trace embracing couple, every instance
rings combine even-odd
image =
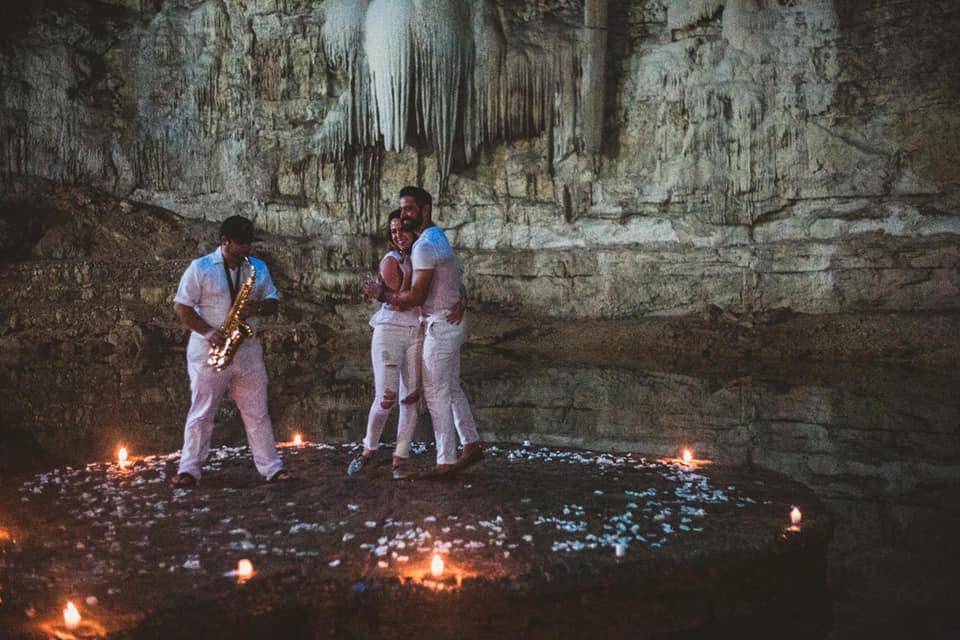
[[[473,414],[460,383],[460,350],[466,338],[465,305],[460,265],[444,232],[432,222],[432,197],[423,188],[408,186],[400,190],[400,207],[389,215],[388,230],[390,250],[380,262],[380,278],[363,283],[366,296],[384,303],[369,322],[374,327],[371,348],[376,395],[370,409],[363,453],[350,463],[348,473],[355,476],[370,468],[387,418],[392,408],[399,405],[398,435],[393,457],[393,476],[396,480],[415,476],[409,464],[410,446],[416,424],[420,386],[433,423],[437,453],[437,466],[427,477],[445,477],[484,458]],[[457,456],[457,435],[464,446]]]

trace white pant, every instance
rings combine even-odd
[[[202,463],[208,458],[215,417],[221,400],[228,387],[242,417],[250,449],[257,469],[266,478],[271,477],[283,467],[275,443],[267,403],[267,375],[263,360],[262,346],[258,340],[248,338],[238,350],[231,364],[219,373],[206,364],[209,348],[207,341],[191,337],[186,354],[191,393],[191,406],[186,419],[179,471],[200,478]]]
[[[425,321],[425,330],[423,346],[423,375],[424,397],[432,419],[436,442],[438,464],[452,464],[456,462],[456,446],[455,431],[459,435],[461,443],[465,445],[479,440],[476,424],[460,382],[460,348],[466,339],[467,331],[466,317],[458,324],[447,323],[445,310],[428,317]]]
[[[400,404],[395,456],[405,458],[410,456],[410,445],[417,422],[416,403],[403,403],[404,399],[418,390],[420,379],[420,362],[423,343],[420,326],[405,326],[382,324],[374,327],[371,345],[371,355],[374,372],[376,395],[370,408],[364,447],[370,450],[377,450],[386,421],[393,406]]]

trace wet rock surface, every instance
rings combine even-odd
[[[267,628],[294,637],[374,637],[422,632],[435,637],[484,637],[489,633],[534,637],[633,636],[697,630],[707,635],[737,626],[758,631],[779,627],[784,612],[804,612],[804,631],[821,628],[828,612],[822,597],[831,520],[811,491],[774,474],[731,469],[701,461],[655,460],[636,455],[522,445],[492,445],[483,463],[445,482],[389,480],[389,450],[362,478],[347,478],[345,468],[359,446],[306,443],[283,448],[285,464],[299,479],[285,484],[266,484],[256,475],[244,446],[214,449],[199,488],[171,489],[166,483],[178,456],[134,456],[126,469],[109,462],[54,469],[25,479],[3,490],[4,531],[1,624],[12,637],[40,637],[42,625],[55,624],[66,599],[76,602],[83,615],[117,637],[195,637],[204,633],[254,637]],[[432,465],[433,449],[418,444],[415,458],[422,467]],[[237,561],[251,559],[255,572],[249,580],[236,576]],[[803,509],[803,522],[791,530],[788,513],[794,505]],[[429,567],[435,553],[446,561],[444,572],[436,578]]]

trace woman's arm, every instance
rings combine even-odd
[[[424,303],[430,290],[434,269],[415,269],[412,278],[409,290],[397,291],[390,290],[385,282],[377,281],[364,282],[362,288],[365,295],[372,299],[384,302],[396,309],[405,310],[420,306]]]
[[[412,285],[412,279],[413,271],[412,269],[407,272],[403,273],[403,281],[401,287],[401,291],[409,291]]]
[[[399,291],[403,288],[404,280],[402,271],[397,260],[392,257],[388,257],[380,262],[380,274],[386,288],[391,291]]]

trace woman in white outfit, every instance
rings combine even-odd
[[[398,479],[408,478],[411,472],[407,464],[410,453],[410,445],[416,425],[418,392],[420,381],[420,368],[423,340],[420,324],[420,307],[401,310],[384,303],[369,321],[373,329],[371,353],[375,382],[375,397],[369,412],[363,453],[352,461],[347,469],[350,476],[356,475],[368,468],[379,446],[381,434],[392,408],[400,404],[396,446],[393,455],[393,478]],[[385,287],[393,292],[409,289],[412,278],[410,251],[416,237],[411,227],[405,227],[398,208],[388,216],[388,229],[390,250],[380,262],[379,273]]]

